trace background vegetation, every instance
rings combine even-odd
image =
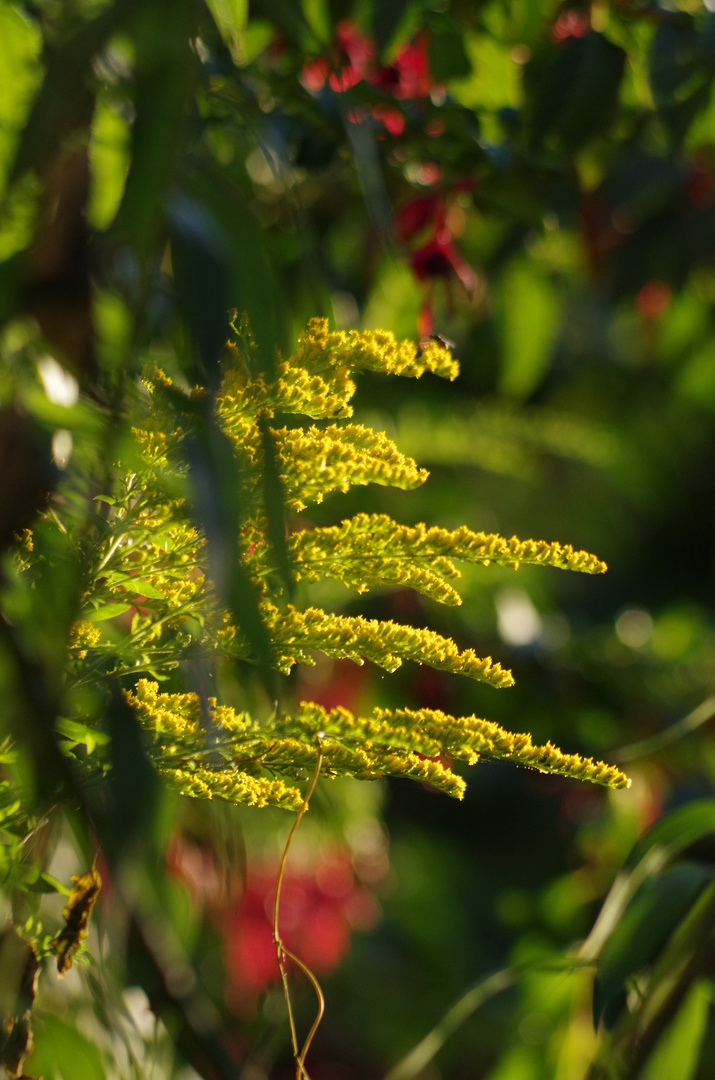
[[[713,608],[715,201],[713,170],[715,19],[706,4],[680,3],[392,2],[191,0],[4,0],[0,4],[0,310],[3,360],[0,423],[0,544],[8,551],[42,511],[72,457],[110,466],[126,439],[126,403],[147,359],[161,360],[189,384],[211,385],[231,307],[247,312],[267,367],[277,346],[289,353],[309,317],[327,315],[335,327],[385,327],[400,337],[437,333],[453,340],[462,375],[453,383],[360,378],[358,416],[432,470],[427,485],[408,494],[367,488],[311,515],[318,526],[359,509],[388,510],[403,520],[552,538],[595,552],[610,565],[605,578],[478,566],[465,574],[462,608],[443,610],[407,591],[320,597],[353,613],[430,625],[515,669],[516,687],[499,694],[422,667],[392,674],[338,660],[302,672],[287,693],[354,708],[404,703],[488,716],[508,728],[628,767],[631,791],[608,792],[496,763],[477,766],[461,805],[407,781],[318,787],[285,890],[297,945],[321,977],[329,1008],[308,1061],[311,1078],[555,1080],[595,1077],[704,1080],[715,1068],[712,1003],[715,655]],[[129,744],[116,757],[104,845],[144,844],[131,867],[137,891],[151,874],[168,879],[161,919],[138,929],[105,888],[86,966],[60,983],[48,969],[33,1007],[36,1050],[23,1066],[27,1075],[62,1076],[288,1076],[294,1072],[281,993],[264,985],[272,960],[267,905],[290,818],[279,811],[152,804],[139,750]],[[19,748],[3,767],[32,796],[40,824],[65,783],[52,731],[81,566],[42,577],[23,611],[6,612],[0,628],[3,729]],[[69,802],[63,826],[37,830],[29,847],[3,831],[5,908],[35,936],[59,928],[63,903],[51,884],[90,869],[92,843]],[[234,691],[265,705],[267,690],[243,669],[228,676]],[[314,1002],[297,986],[297,1015],[309,1027]],[[206,489],[229,497],[209,453]],[[146,856],[168,846],[169,873]],[[183,670],[184,686],[197,687],[203,671]]]

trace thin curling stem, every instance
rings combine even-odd
[[[303,815],[307,809],[318,779],[323,759],[322,749],[319,745],[314,772],[303,802],[297,812],[285,845],[277,876],[273,910],[273,936],[290,1026],[292,1048],[296,1064],[296,1080],[311,1080],[303,1064],[310,1045],[324,1014],[324,996],[315,976],[305,964],[285,947],[279,932],[279,916],[281,888],[289,850],[295,833]],[[306,974],[316,993],[319,1005],[318,1014],[305,1041],[302,1050],[299,1050],[297,1035],[290,997],[288,974],[285,962],[286,958],[290,959]]]

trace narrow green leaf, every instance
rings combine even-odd
[[[547,276],[525,259],[516,259],[507,266],[503,274],[499,321],[503,352],[501,387],[506,394],[520,398],[528,397],[540,384],[547,371],[558,323],[559,305],[553,286]]]
[[[97,745],[106,745],[110,740],[106,733],[67,718],[59,718],[56,725],[59,733],[74,744],[80,744],[86,746],[88,753],[92,753]]]
[[[305,49],[312,50],[328,43],[319,41],[296,0],[255,0],[255,10],[269,18],[288,40],[298,47],[301,51]]]
[[[145,257],[152,250],[163,224],[162,201],[171,183],[175,162],[180,149],[189,92],[192,88],[195,59],[190,46],[196,10],[190,0],[159,0],[151,4],[144,4],[133,30],[137,56],[136,118],[132,126],[131,161],[121,205],[109,233],[119,238],[129,239]]]
[[[643,1080],[692,1080],[696,1073],[703,1043],[707,1030],[710,1005],[710,996],[706,983],[698,982],[691,990],[675,1019],[662,1036],[641,1075]]]
[[[598,959],[597,972],[594,988],[594,1022],[596,1026],[601,1018],[608,1028],[614,1024],[625,1003],[626,983],[629,978],[655,959],[678,924],[699,897],[702,891],[713,879],[715,871],[712,867],[697,863],[683,863],[667,869],[661,874],[648,880],[614,929],[604,946]]]
[[[635,868],[649,852],[656,848],[662,849],[666,858],[670,860],[701,839],[715,834],[715,799],[704,799],[690,803],[671,812],[660,819],[646,834],[631,851],[626,864],[626,868]]]
[[[218,361],[226,341],[230,307],[234,304],[231,259],[230,251],[218,223],[211,212],[198,201],[181,196],[173,199],[168,208],[167,215],[170,223],[172,266],[179,308],[203,367],[201,381],[208,384],[214,393],[218,387],[220,378]]]
[[[164,594],[148,581],[144,579],[135,578],[131,579],[132,585],[132,590],[136,596],[143,596],[152,599],[164,599]]]
[[[248,20],[248,0],[206,0],[207,5],[222,36],[227,44],[235,48],[239,46],[240,41],[245,33]]]
[[[276,563],[277,567],[289,596],[294,593],[294,576],[288,550],[284,495],[277,462],[274,442],[265,419],[261,418],[259,422],[262,440],[263,458],[263,470],[262,474],[264,503],[266,512],[268,538]]]
[[[228,260],[230,277],[221,281],[220,288],[228,287],[228,300],[221,295],[224,312],[216,333],[220,330],[224,344],[227,334],[227,308],[234,308],[248,316],[251,332],[256,344],[259,365],[269,380],[274,376],[276,350],[285,346],[278,314],[280,309],[278,292],[262,229],[254,217],[246,208],[246,200],[221,172],[204,166],[201,171],[195,170],[184,178],[183,191],[214,224],[215,231],[221,236],[222,252],[220,257]],[[218,310],[218,304],[212,300],[212,310]]]
[[[37,879],[28,885],[28,891],[32,892],[45,894],[50,893],[57,893],[68,896],[71,890],[66,886],[51,875],[41,870]]]
[[[207,417],[203,429],[186,446],[192,479],[194,512],[207,538],[210,578],[214,582],[219,596],[229,609],[236,623],[246,634],[267,682],[272,688],[275,677],[273,671],[274,659],[271,640],[260,613],[258,589],[244,566],[240,538],[244,517],[240,463],[228,438],[218,428],[211,417]]]
[[[130,610],[132,605],[118,602],[107,604],[90,612],[85,616],[89,621],[96,622],[105,621],[116,617]]]

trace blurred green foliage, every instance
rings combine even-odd
[[[387,327],[399,337],[436,332],[454,340],[463,373],[454,385],[404,386],[365,376],[358,393],[360,418],[433,469],[430,484],[416,492],[345,495],[339,511],[390,511],[405,520],[554,538],[597,552],[611,567],[605,579],[475,568],[463,577],[465,604],[446,613],[408,592],[377,594],[347,605],[348,612],[426,624],[513,665],[518,685],[499,696],[423,668],[383,680],[379,672],[326,663],[294,686],[295,697],[476,712],[576,751],[623,762],[635,779],[631,793],[605,794],[495,764],[482,766],[463,806],[412,785],[317,794],[304,832],[308,854],[341,843],[379,899],[383,917],[323,983],[329,1007],[309,1059],[312,1079],[417,1075],[426,1080],[624,1080],[631,1077],[707,1080],[715,1067],[715,1027],[712,1023],[715,627],[715,355],[712,344],[715,296],[715,15],[700,1],[595,3],[323,0],[141,0],[0,0],[0,546],[32,525],[37,554],[64,566],[0,621],[3,730],[18,746],[0,757],[4,909],[38,941],[59,923],[63,897],[47,895],[91,860],[79,792],[55,830],[44,821],[71,781],[53,723],[63,703],[62,664],[85,568],[38,520],[70,457],[99,474],[130,449],[125,406],[148,359],[214,389],[227,307],[248,311],[266,372],[312,315],[328,315],[336,326]],[[201,890],[155,869],[173,836],[207,857],[197,878],[277,858],[287,826],[277,812],[204,814],[160,797],[119,698],[110,709],[114,781],[107,782],[105,844],[123,846],[138,820],[145,828],[126,857],[135,910],[149,915],[123,928],[124,955],[96,940],[98,962],[37,993],[34,1053],[23,1068],[46,1077],[176,1075],[275,1077],[293,1075],[280,1000],[269,989],[259,1008],[242,1012],[225,993],[227,932]],[[209,532],[206,505],[222,506],[224,535],[241,514],[210,425],[195,449],[202,479],[194,510]],[[87,530],[102,528],[97,493],[62,487],[63,510]],[[8,774],[37,809],[30,843],[15,820]],[[266,702],[263,684],[227,675],[227,699]],[[192,687],[206,677],[199,662],[183,675]],[[317,508],[314,524],[332,523],[334,508]],[[346,605],[337,585],[319,602]],[[231,606],[247,611],[238,579]]]

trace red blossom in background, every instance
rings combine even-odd
[[[711,206],[715,200],[715,186],[712,175],[709,150],[701,149],[689,164],[686,173],[686,194],[689,204],[698,209],[704,209]]]
[[[327,83],[335,92],[344,92],[364,80],[396,101],[425,99],[436,87],[429,68],[429,39],[425,32],[420,33],[399,51],[390,65],[380,67],[376,62],[377,50],[373,40],[361,32],[354,21],[345,18],[337,25],[331,57],[321,57],[304,65],[300,81],[310,91],[317,94]],[[407,253],[406,258],[418,282],[426,286],[426,293],[418,324],[420,335],[431,334],[433,327],[433,297],[434,281],[442,281],[448,306],[452,306],[451,282],[456,278],[470,298],[474,299],[479,281],[477,273],[461,255],[447,219],[447,206],[444,193],[435,189],[407,203],[396,215],[395,228],[398,240],[406,245],[424,231],[431,231],[420,245]],[[362,104],[348,113],[348,121],[358,123],[369,117],[378,122],[390,136],[399,136],[405,130],[405,116],[399,107],[387,101],[369,106]],[[426,161],[416,166],[418,182],[428,188],[443,180],[443,169],[433,161]],[[445,125],[439,119],[425,125],[425,133],[435,138],[442,134]],[[453,192],[472,186],[469,180],[453,184]]]
[[[449,223],[448,208],[445,196],[441,191],[434,191],[409,202],[397,213],[395,223],[398,239],[405,244],[428,229],[428,239],[407,253],[406,258],[418,282],[426,286],[425,298],[418,320],[418,332],[423,336],[433,333],[433,305],[434,283],[441,280],[445,292],[448,308],[452,306],[451,281],[456,277],[470,299],[474,301],[479,285],[479,275],[462,255],[457,246]],[[453,185],[452,191],[457,191],[471,185],[468,181]]]
[[[551,40],[558,44],[570,38],[584,38],[592,31],[590,13],[572,10],[563,11],[556,21],[551,31]]]
[[[651,280],[640,289],[636,297],[636,309],[646,319],[656,319],[669,308],[672,298],[672,289],[667,283],[659,280]]]
[[[475,271],[462,257],[452,239],[451,233],[446,227],[438,231],[431,240],[408,255],[408,260],[417,279],[422,282],[437,278],[447,279],[453,272],[470,295],[474,293],[478,279]]]
[[[342,851],[334,851],[322,856],[315,865],[301,871],[285,871],[281,893],[280,932],[285,945],[318,975],[334,971],[349,950],[352,931],[372,928],[379,917],[379,908],[373,894],[356,881],[349,855]],[[218,922],[224,938],[227,979],[226,995],[229,1005],[237,1012],[245,1015],[253,1012],[260,993],[280,978],[275,949],[272,924],[277,865],[251,868],[242,898],[220,914]]]
[[[273,936],[273,907],[279,863],[251,864],[243,882],[237,882],[234,874],[222,873],[211,845],[200,844],[177,835],[170,845],[167,857],[168,873],[183,882],[211,918],[222,939],[226,974],[225,996],[230,1008],[241,1016],[253,1016],[260,994],[280,979]],[[279,926],[284,945],[318,975],[333,972],[348,953],[353,931],[370,929],[378,920],[381,912],[376,898],[366,883],[380,883],[390,866],[383,843],[358,855],[343,846],[325,850],[311,863],[285,872],[282,885]]]
[[[344,19],[338,24],[330,57],[320,57],[307,63],[302,69],[301,82],[312,93],[318,93],[327,83],[333,91],[342,93],[364,81],[385,92],[388,96],[398,100],[417,99],[427,97],[435,86],[429,71],[428,43],[426,34],[420,34],[398,52],[392,64],[380,67],[375,61],[377,50],[373,40],[362,32],[352,19]],[[368,115],[379,122],[390,135],[397,136],[405,130],[405,119],[400,109],[386,103],[349,112],[348,119],[354,123],[360,123]]]
[[[371,80],[374,84],[391,92],[393,96],[399,99],[416,99],[429,96],[435,85],[429,70],[428,39],[426,33],[421,33],[411,42],[402,48],[391,65],[379,69]]]

